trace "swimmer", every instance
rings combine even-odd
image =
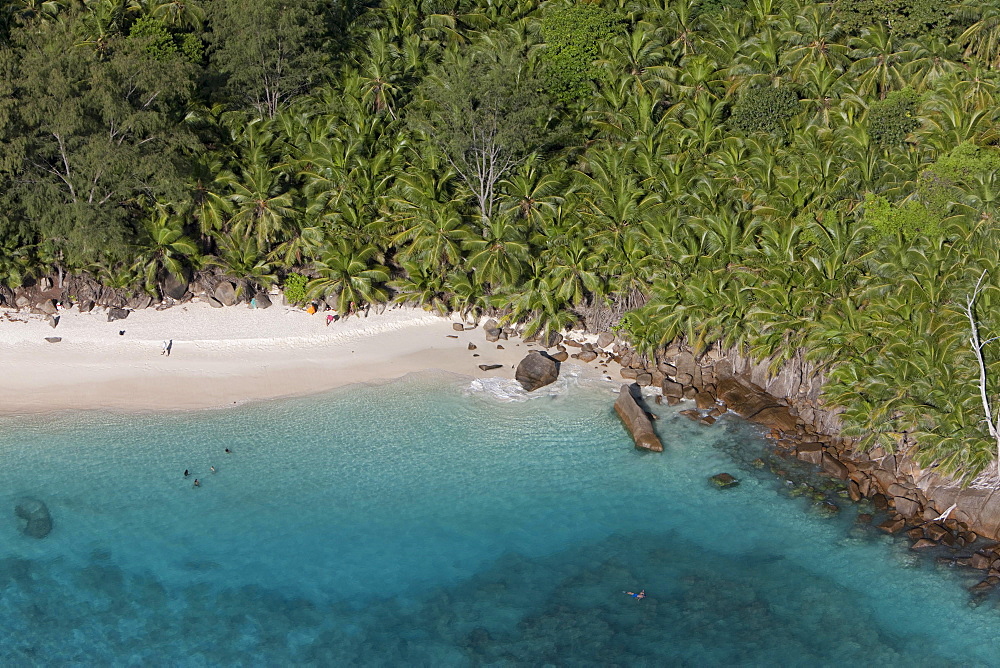
[[[210,469],[211,473],[215,473],[216,472],[216,468],[214,466],[210,466]]]
[[[195,487],[200,487],[200,481],[197,479],[195,479],[193,485]]]
[[[190,470],[186,469],[184,471],[184,477],[188,477],[189,475],[189,471]]]
[[[640,600],[646,597],[644,590],[640,590],[640,592],[636,593],[628,591],[622,592],[639,600]]]
[[[227,454],[231,454],[232,452],[228,447],[223,451]]]

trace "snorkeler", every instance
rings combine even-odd
[[[635,598],[640,600],[646,597],[644,590],[640,590],[640,592],[636,593],[630,591],[626,591],[622,592]]]

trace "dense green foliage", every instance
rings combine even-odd
[[[908,1],[813,3],[803,0],[590,2],[513,0],[383,1],[366,7],[323,0],[219,0],[158,3],[154,0],[17,1],[5,5],[0,40],[0,282],[10,286],[60,272],[95,275],[108,286],[156,292],[165,274],[221,273],[251,287],[284,284],[292,301],[313,299],[343,306],[392,301],[473,314],[494,313],[533,332],[577,325],[622,331],[648,353],[679,339],[700,352],[716,344],[778,364],[800,350],[829,372],[826,402],[844,408],[844,421],[866,446],[918,442],[920,460],[969,479],[997,457],[984,427],[964,305],[978,278],[988,272],[977,310],[985,339],[1000,333],[1000,292],[998,103],[1000,24],[995,8]],[[986,346],[990,394],[1000,394],[1000,347]]]
[[[775,134],[783,134],[785,122],[793,118],[799,109],[799,100],[795,92],[788,87],[761,86],[755,85],[747,88],[741,93],[731,112],[730,122],[736,128],[744,133],[761,132]]]
[[[920,98],[912,89],[907,88],[902,90],[889,93],[883,100],[879,100],[871,104],[868,111],[868,130],[873,140],[880,144],[887,145],[901,143],[909,133],[915,130],[919,125],[917,110]]]
[[[951,25],[953,16],[949,10],[949,4],[931,0],[835,0],[837,15],[847,30],[857,32],[870,27],[875,24],[881,24],[900,36],[913,36],[931,33],[946,35]]]
[[[600,69],[594,65],[600,54],[600,45],[620,34],[623,20],[611,11],[596,4],[579,3],[552,10],[545,15],[541,22],[542,34],[546,47],[543,56],[548,91],[553,99],[566,103],[572,103],[587,97],[591,91],[591,82],[600,76]]]

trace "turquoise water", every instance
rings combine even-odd
[[[769,458],[767,443],[736,419],[703,428],[659,406],[663,455],[638,454],[612,412],[612,386],[562,383],[558,393],[527,400],[499,384],[486,387],[447,376],[424,376],[382,386],[353,387],[322,396],[195,413],[135,415],[77,413],[0,421],[0,665],[570,665],[866,665],[893,666],[996,665],[1000,662],[1000,611],[994,598],[972,599],[965,588],[978,580],[976,574],[937,565],[932,556],[916,556],[903,541],[857,525],[853,508],[827,519],[801,498],[790,498],[786,481],[746,464],[758,456]],[[20,535],[12,507],[25,495],[45,500],[54,516],[55,530],[42,541]],[[722,491],[710,487],[705,478],[722,470],[741,478],[740,487]],[[649,595],[640,602],[621,593],[641,588]]]

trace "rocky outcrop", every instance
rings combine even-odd
[[[515,372],[515,378],[527,392],[533,391],[552,383],[557,379],[559,371],[559,363],[548,355],[534,350],[526,356],[519,364]]]
[[[45,537],[52,531],[52,519],[46,506],[41,500],[26,497],[19,500],[15,508],[15,515],[26,522],[21,531],[26,535],[40,539]]]
[[[496,320],[491,318],[485,323],[483,328],[487,342],[496,342],[502,337],[503,332]]]
[[[224,306],[234,306],[237,302],[237,295],[235,287],[230,281],[221,281],[215,288],[212,295],[217,300]]]
[[[663,452],[663,444],[656,435],[646,411],[640,406],[632,392],[632,385],[622,384],[618,398],[614,405],[615,410],[621,419],[626,429],[634,440],[636,449],[657,452]]]
[[[118,320],[122,320],[128,317],[129,313],[128,309],[120,308],[110,308],[107,313],[107,322],[113,322]]]
[[[268,308],[272,306],[272,302],[267,292],[262,291],[258,291],[253,299],[255,304],[256,308],[264,309]]]
[[[189,282],[188,277],[179,277],[167,271],[161,278],[159,287],[162,295],[171,299],[178,301],[183,300],[188,293],[188,286]]]
[[[147,294],[140,294],[128,299],[126,306],[132,310],[142,310],[147,308],[152,305],[153,300],[151,296]]]

